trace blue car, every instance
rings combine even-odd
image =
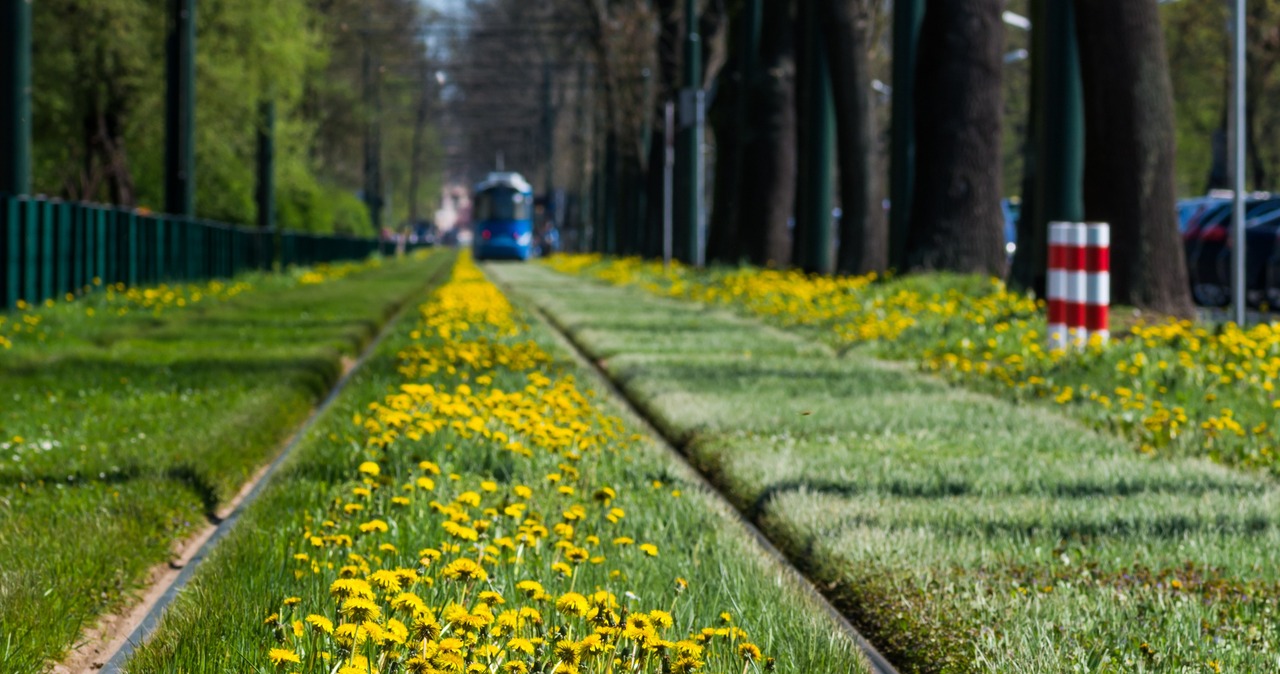
[[[496,172],[490,174],[484,181],[476,185],[473,201],[474,234],[473,239],[473,255],[476,260],[499,259],[524,261],[529,259],[533,252],[533,221],[534,200],[531,186],[520,174],[512,172]]]

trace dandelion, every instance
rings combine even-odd
[[[326,634],[333,634],[334,628],[332,621],[323,616],[312,614],[305,619],[305,622],[310,625],[318,632]]]
[[[352,597],[344,602],[342,606],[342,613],[355,622],[364,622],[376,619],[381,616],[381,610],[375,602],[361,597]]]
[[[489,576],[481,566],[472,560],[465,558],[461,558],[450,563],[441,571],[441,576],[445,578],[467,582],[474,580],[483,581],[487,580]]]
[[[282,668],[290,664],[295,664],[300,663],[300,658],[294,651],[281,648],[272,648],[268,654],[270,661],[278,668]]]
[[[576,592],[570,592],[563,595],[555,601],[557,610],[566,615],[577,617],[583,617],[589,609],[590,605],[586,597]]]

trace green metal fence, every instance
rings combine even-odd
[[[98,279],[104,284],[142,285],[170,281],[192,281],[230,277],[247,270],[261,270],[365,258],[381,248],[378,239],[313,234],[233,226],[222,223],[146,213],[116,207],[37,198],[0,196],[0,309],[14,307],[20,299],[33,304],[81,290]]]

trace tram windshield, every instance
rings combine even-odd
[[[497,187],[480,193],[476,196],[474,207],[476,221],[493,220],[527,220],[531,218],[531,200],[524,194],[510,188]]]

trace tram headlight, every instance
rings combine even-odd
[[[532,239],[531,233],[526,232],[519,235],[517,239],[517,244],[521,246],[525,246],[530,244]]]

